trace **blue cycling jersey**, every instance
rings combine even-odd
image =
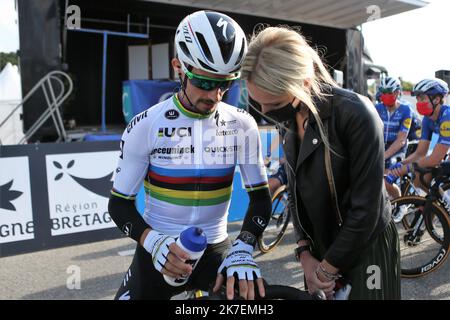
[[[411,126],[408,136],[408,141],[416,140],[420,140],[421,134],[421,127],[422,121],[417,113],[413,109],[412,113],[412,117]]]
[[[405,100],[400,100],[401,105],[402,104],[406,104],[411,110],[412,117],[410,130],[409,131],[407,138],[408,141],[419,140],[420,140],[421,134],[421,129],[422,119],[416,111],[412,104],[409,102]]]
[[[382,103],[380,103],[375,106],[378,113],[384,125],[384,131],[383,129],[384,136],[385,150],[387,150],[390,146],[397,138],[399,132],[404,132],[408,133],[410,129],[411,125],[412,117],[412,111],[408,104],[402,103],[400,105],[396,110],[389,114],[387,107]],[[405,147],[401,151],[406,151],[406,144]]]
[[[432,135],[434,133],[438,134],[439,136],[437,143],[443,144],[449,146],[450,146],[450,106],[444,105],[441,108],[437,121],[433,121],[428,117],[424,117],[422,121],[422,131],[421,140],[427,140],[431,141]]]

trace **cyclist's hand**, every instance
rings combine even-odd
[[[394,164],[389,167],[388,170],[391,171],[401,167],[402,166],[401,162],[398,162]]]
[[[227,298],[231,300],[234,298],[234,288],[235,280],[234,276],[236,273],[239,280],[239,292],[242,297],[246,299],[253,300],[255,296],[255,287],[254,282],[255,276],[259,292],[260,297],[265,297],[265,292],[260,270],[252,257],[253,249],[251,245],[245,243],[238,239],[234,241],[232,247],[227,256],[218,269],[218,274],[213,291],[217,292],[224,280],[224,273],[227,277],[226,288],[227,286]]]
[[[182,275],[186,275],[192,273],[192,266],[188,264],[184,263],[184,261],[189,259],[189,255],[185,252],[175,243],[176,239],[172,237],[154,230],[151,230],[146,237],[142,246],[151,254],[154,266],[158,271],[169,276],[177,278]]]
[[[389,174],[396,177],[400,177],[406,174],[407,172],[407,167],[405,166],[400,165],[399,167],[395,167],[391,169],[391,168],[389,169],[388,174]]]
[[[317,268],[320,262],[310,254],[303,257],[301,262],[304,270],[305,278],[309,293],[312,294],[318,291],[318,290],[322,290],[326,295],[327,299],[331,299],[334,293],[335,281],[328,281],[324,279],[319,279],[316,273]]]

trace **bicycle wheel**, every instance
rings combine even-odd
[[[429,212],[424,214],[423,210],[426,202],[425,198],[417,196],[406,196],[395,199],[391,201],[393,212],[399,210],[400,206],[406,206],[407,212],[402,221],[396,224],[400,242],[401,266],[401,276],[407,278],[411,278],[423,276],[439,268],[446,259],[450,245],[450,220],[447,214],[438,203],[433,202]]]
[[[262,235],[258,239],[258,244],[261,252],[266,253],[272,250],[279,244],[282,239],[284,235],[290,220],[290,214],[287,206],[288,202],[288,197],[286,188],[285,184],[277,189],[272,197],[272,208],[271,217],[267,227]]]
[[[434,216],[434,213],[431,213],[431,214],[428,218],[427,222],[430,229],[430,234],[433,239],[438,242],[441,243],[443,242],[443,238],[442,233],[440,226],[439,219]],[[447,208],[445,207],[449,205],[445,203],[441,197],[437,202],[441,207],[442,211],[446,213],[450,221],[450,214]],[[442,185],[443,192],[447,191],[450,187],[450,183],[446,183]],[[435,225],[437,226],[435,230]]]

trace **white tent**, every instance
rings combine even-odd
[[[0,124],[20,102],[22,98],[21,85],[21,81],[17,66],[14,66],[9,62],[0,73]],[[23,136],[23,124],[20,116],[22,112],[22,108],[19,108],[14,114],[0,129],[0,144],[16,144]]]
[[[22,98],[21,88],[20,77],[17,66],[10,64],[12,63],[7,63],[3,70],[1,71],[0,76],[0,101],[11,100],[21,100]]]

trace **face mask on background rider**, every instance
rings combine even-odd
[[[386,94],[382,94],[380,98],[383,104],[389,107],[390,107],[394,106],[397,98],[395,93],[384,93]]]
[[[435,109],[438,105],[440,103],[434,104],[433,103],[433,98],[427,96],[427,100],[425,101],[418,101],[416,104],[417,110],[419,114],[424,116],[428,116],[428,117],[432,115]]]
[[[417,102],[416,104],[417,110],[420,115],[427,116],[431,116],[432,112],[433,114],[433,109],[429,102],[425,102],[427,101],[423,102]]]

